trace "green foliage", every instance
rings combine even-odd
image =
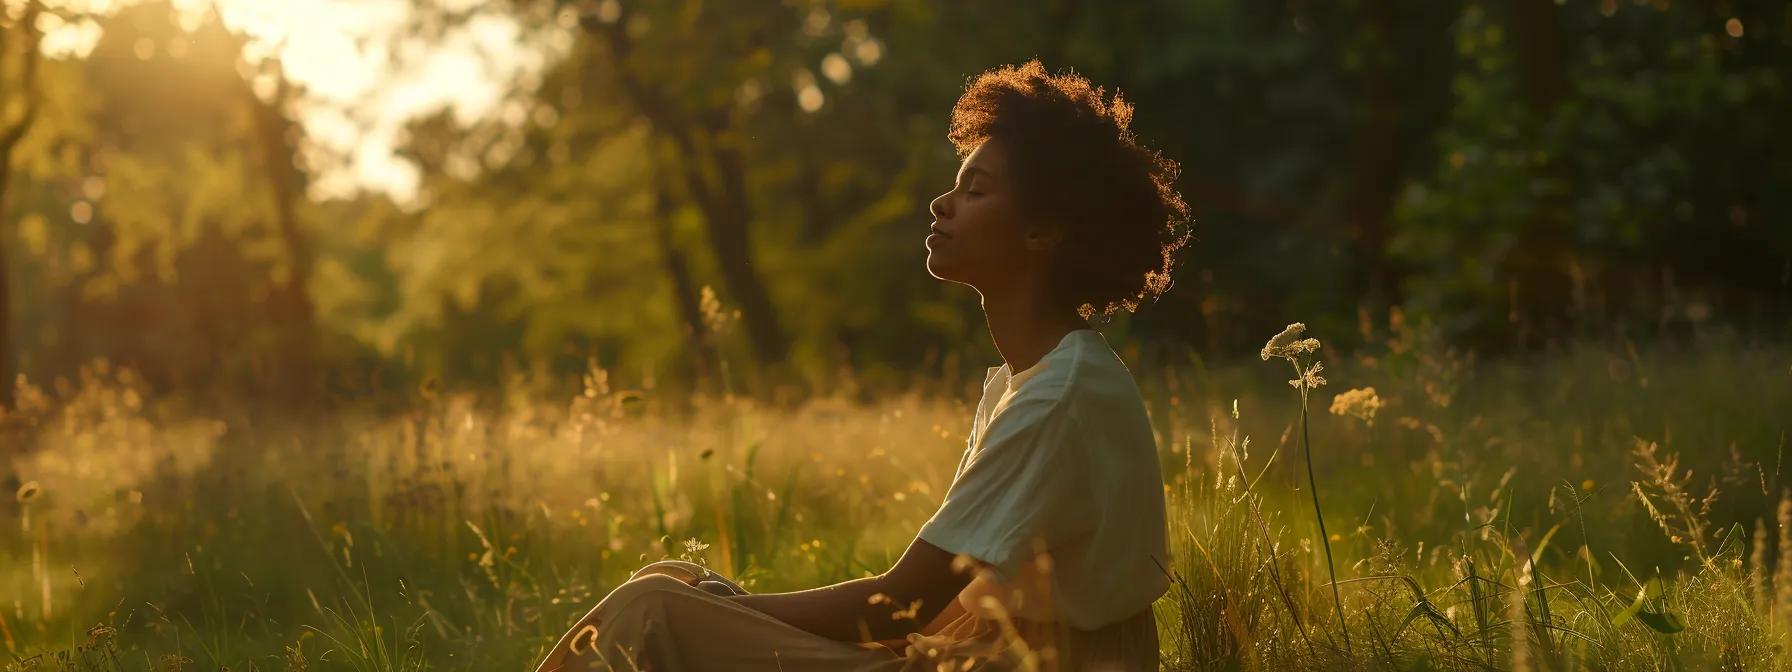
[[[1513,11],[1490,3],[1468,3],[1453,30],[1461,67],[1452,75],[1453,110],[1438,135],[1437,153],[1401,195],[1391,252],[1415,267],[1407,286],[1412,305],[1451,325],[1451,333],[1488,338],[1519,323],[1566,319],[1582,330],[1613,324],[1696,323],[1766,301],[1783,290],[1791,240],[1786,227],[1769,224],[1788,217],[1788,202],[1774,185],[1791,178],[1783,163],[1761,158],[1784,150],[1785,136],[1771,129],[1758,111],[1788,105],[1785,73],[1792,56],[1783,40],[1758,35],[1784,16],[1777,3],[1734,3],[1726,16],[1683,3],[1582,3],[1564,6],[1543,22],[1521,20]],[[1525,64],[1522,50],[1544,38],[1561,44],[1561,60]],[[1553,96],[1534,92],[1535,81],[1554,77],[1564,81],[1567,90]]]
[[[70,373],[78,363],[100,356],[130,362],[160,383],[185,388],[252,385],[266,370],[278,332],[268,319],[270,299],[294,274],[292,257],[281,237],[263,149],[255,140],[255,111],[261,103],[234,66],[243,41],[213,21],[187,32],[177,26],[167,4],[133,4],[97,21],[101,37],[86,59],[48,61],[42,74],[44,113],[19,150],[17,179],[6,200],[18,218],[9,260],[24,283],[14,283],[16,311],[24,371],[37,374]],[[179,44],[182,50],[140,49],[140,45]],[[273,159],[292,162],[290,153]]]
[[[1724,322],[1769,335],[1785,329],[1787,264],[1784,139],[1765,110],[1786,107],[1788,47],[1775,33],[1785,10],[1764,2],[1731,3],[1728,16],[1687,3],[1578,3],[1523,13],[1536,2],[1104,3],[1040,0],[1035,10],[929,1],[764,3],[582,3],[537,0],[466,7],[419,1],[405,36],[433,44],[474,23],[509,22],[551,62],[515,84],[487,119],[433,112],[407,127],[402,153],[421,171],[418,200],[399,204],[377,194],[297,205],[295,235],[284,234],[276,184],[304,186],[323,153],[297,130],[275,146],[258,134],[256,109],[299,115],[306,92],[256,97],[280,64],[247,65],[243,38],[209,21],[182,28],[163,3],[130,3],[98,21],[103,37],[89,56],[43,62],[40,119],[18,148],[7,198],[12,326],[27,375],[66,375],[96,355],[134,364],[160,386],[189,389],[294,386],[274,363],[285,340],[315,340],[307,359],[341,390],[360,390],[374,368],[403,388],[431,376],[491,382],[521,367],[576,372],[592,355],[630,375],[720,390],[722,360],[741,381],[763,378],[819,389],[848,384],[903,385],[925,370],[965,374],[965,344],[990,356],[969,291],[928,278],[922,263],[927,201],[949,183],[956,159],[944,137],[946,113],[968,74],[1035,55],[1119,89],[1137,105],[1140,137],[1183,163],[1182,190],[1196,211],[1196,241],[1163,301],[1116,326],[1152,347],[1192,344],[1199,354],[1238,350],[1280,323],[1271,314],[1302,313],[1346,350],[1393,305],[1441,325],[1446,338],[1479,350],[1527,349],[1559,336],[1682,332]],[[703,286],[743,318],[730,333],[708,334],[696,309]],[[286,320],[279,303],[294,275],[316,321]],[[828,374],[844,365],[866,378],[848,383]]]

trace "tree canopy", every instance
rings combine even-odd
[[[1361,0],[1276,3],[1219,1],[964,3],[906,0],[650,2],[528,0],[483,4],[412,0],[404,29],[428,39],[479,21],[506,21],[520,45],[555,44],[545,71],[512,84],[496,113],[469,121],[446,109],[411,121],[399,150],[421,176],[414,201],[377,193],[320,199],[309,187],[326,160],[302,118],[307,91],[278,60],[245,55],[255,38],[157,0],[134,1],[92,16],[39,0],[0,3],[0,137],[0,161],[0,253],[11,366],[31,377],[56,377],[97,356],[134,365],[159,385],[202,389],[325,390],[365,385],[369,374],[490,380],[519,365],[578,370],[594,359],[630,378],[718,382],[722,373],[816,386],[840,385],[839,372],[896,383],[922,379],[992,358],[972,291],[938,282],[923,271],[928,199],[949,186],[958,159],[944,136],[949,108],[971,74],[1034,57],[1125,92],[1140,139],[1183,165],[1179,188],[1193,210],[1195,239],[1164,299],[1111,326],[1156,356],[1237,356],[1260,334],[1298,314],[1328,333],[1372,333],[1394,319],[1431,321],[1445,336],[1488,351],[1522,351],[1570,337],[1652,337],[1719,324],[1784,337],[1792,309],[1792,162],[1774,110],[1792,109],[1792,8],[1762,0],[1717,3]],[[100,37],[88,54],[44,56],[39,44],[47,28],[91,20]]]

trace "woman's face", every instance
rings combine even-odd
[[[992,282],[1017,280],[1030,260],[1029,239],[1005,153],[997,142],[987,140],[965,158],[953,189],[935,198],[929,206],[935,220],[925,243],[928,253],[926,268],[936,278],[983,288],[990,287]]]

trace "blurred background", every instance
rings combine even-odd
[[[0,345],[5,379],[53,380],[99,358],[137,370],[152,389],[301,402],[442,383],[482,386],[519,371],[579,373],[595,362],[628,388],[835,391],[949,382],[998,362],[972,290],[931,279],[923,268],[928,199],[948,188],[959,162],[945,136],[950,106],[971,74],[1038,56],[1052,70],[1071,68],[1135,103],[1138,136],[1183,165],[1180,189],[1195,211],[1195,240],[1164,299],[1102,327],[1135,363],[1250,356],[1266,334],[1299,319],[1347,350],[1398,323],[1423,324],[1444,340],[1487,355],[1534,352],[1574,339],[1659,341],[1717,328],[1782,341],[1792,329],[1792,137],[1782,126],[1792,103],[1792,5],[1771,0],[1227,1],[969,3],[916,0],[624,2],[601,0],[1,0],[0,13]]]

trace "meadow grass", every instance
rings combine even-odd
[[[13,482],[0,512],[0,656],[6,670],[318,670],[530,669],[567,626],[637,566],[668,556],[702,560],[754,591],[794,590],[866,575],[888,568],[939,503],[964,444],[974,397],[890,392],[869,403],[827,396],[774,406],[747,395],[665,399],[652,390],[620,390],[594,365],[576,385],[522,375],[484,394],[427,388],[396,410],[368,403],[309,418],[154,398],[131,372],[96,363],[76,379],[25,389],[0,430]],[[1791,670],[1792,512],[1782,460],[1792,404],[1792,349],[1719,336],[1648,348],[1584,344],[1483,364],[1411,331],[1325,365],[1332,388],[1310,390],[1311,481],[1299,443],[1302,402],[1280,371],[1252,359],[1222,366],[1134,364],[1157,431],[1170,516],[1172,589],[1157,605],[1165,669],[1664,670]],[[1329,535],[1319,538],[1307,489],[1318,483]],[[1336,584],[1327,580],[1326,547],[1335,557]]]

